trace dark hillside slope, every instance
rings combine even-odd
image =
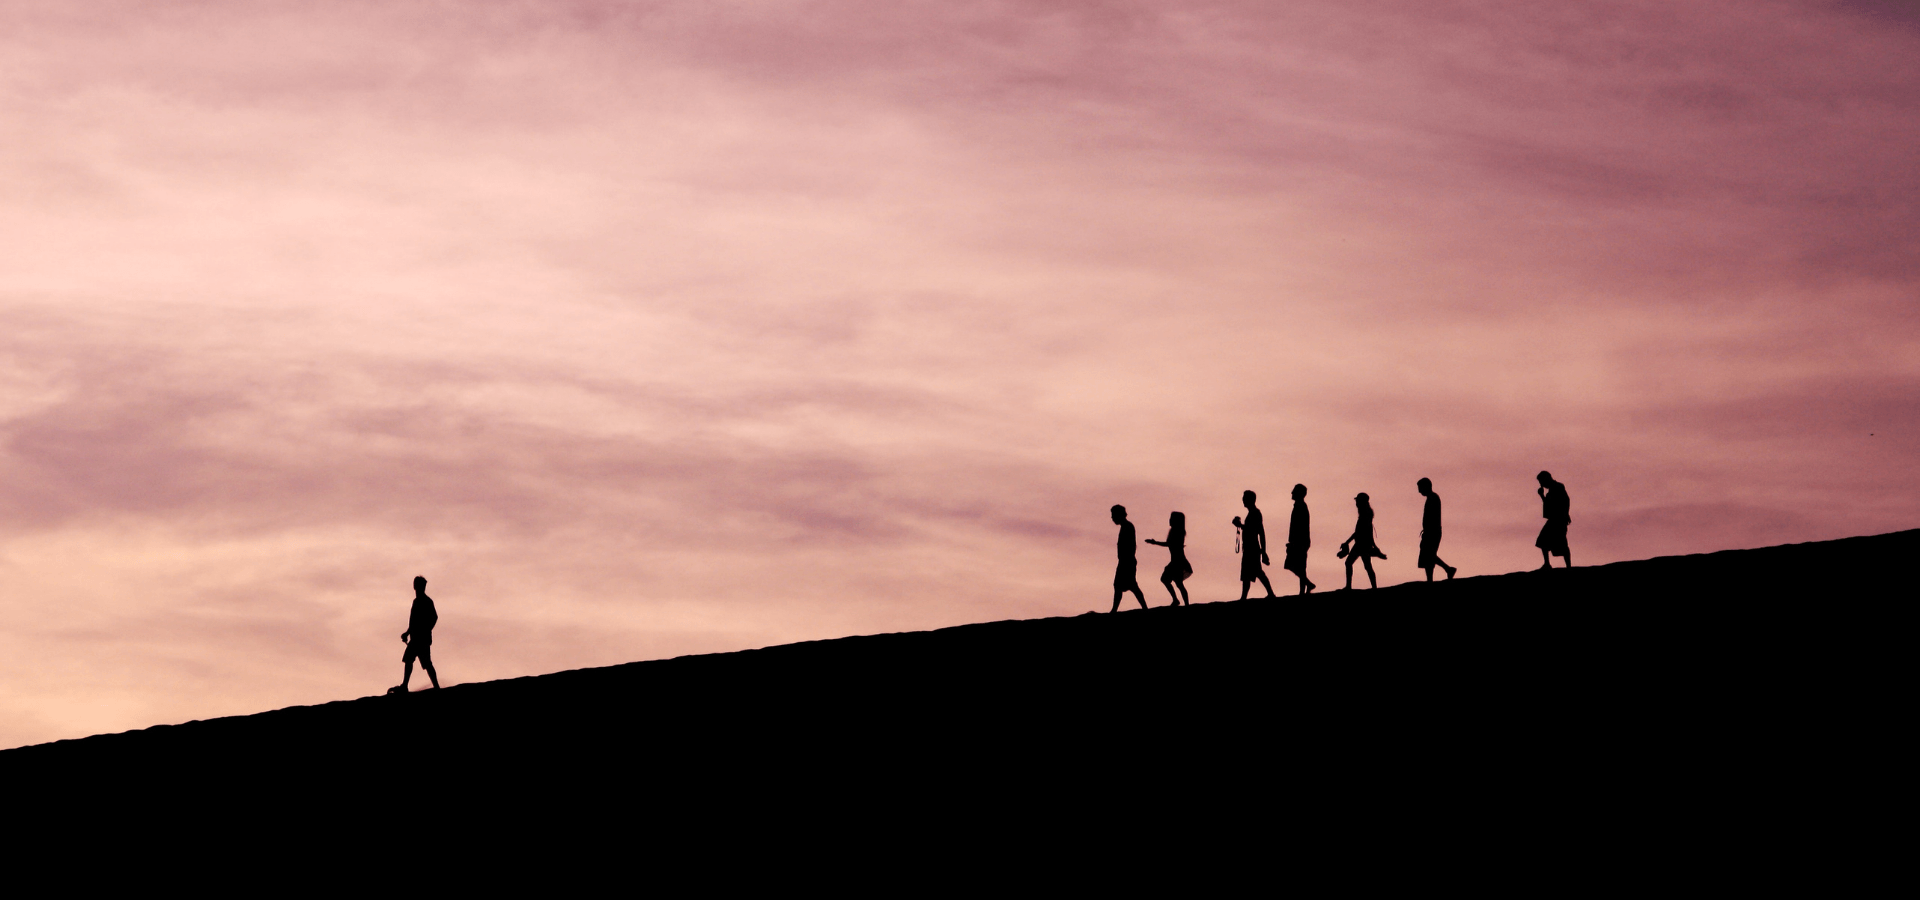
[[[0,768],[14,784],[63,784],[230,799],[305,792],[325,803],[393,805],[427,790],[440,802],[661,806],[767,804],[788,795],[883,801],[899,792],[954,801],[1132,779],[1126,790],[1226,790],[1255,804],[1453,791],[1522,805],[1661,790],[1727,802],[1760,782],[1771,804],[1818,754],[1881,743],[1907,716],[1895,653],[1904,650],[1911,575],[1874,580],[1920,557],[1920,530],[1871,537],[1366,590],[866,636],[573,671],[154,728],[0,752]],[[1850,772],[1838,770],[1820,790],[1847,792]],[[1093,584],[1074,607],[1100,600],[1105,587]]]

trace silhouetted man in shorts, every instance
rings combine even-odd
[[[424,577],[417,576],[413,581],[415,593],[409,619],[409,627],[400,637],[408,647],[403,655],[403,680],[394,692],[403,693],[408,691],[414,662],[417,658],[436,690],[440,687],[431,657],[432,630],[437,623],[437,614],[433,601],[424,591],[427,581]]]
[[[1129,590],[1133,592],[1143,609],[1147,608],[1142,591],[1137,582],[1137,547],[1135,526],[1127,519],[1125,507],[1115,504],[1111,509],[1111,520],[1120,527],[1117,543],[1118,562],[1113,583],[1114,588],[1112,612],[1117,612],[1124,592]]]
[[[1431,480],[1423,477],[1417,481],[1417,489],[1426,499],[1423,513],[1418,566],[1425,570],[1427,582],[1433,581],[1433,570],[1437,566],[1445,571],[1447,579],[1452,579],[1457,570],[1436,556],[1442,535],[1441,499],[1433,490]]]
[[[1241,600],[1246,600],[1252,582],[1258,580],[1266,590],[1266,599],[1272,599],[1276,597],[1268,577],[1264,571],[1263,564],[1271,564],[1267,548],[1263,514],[1256,505],[1257,495],[1253,490],[1245,490],[1242,501],[1248,512],[1244,523],[1239,516],[1233,517],[1233,524],[1242,530],[1243,553],[1240,576],[1243,584]]]
[[[1290,518],[1283,568],[1296,574],[1299,579],[1299,594],[1304,595],[1311,592],[1316,586],[1306,575],[1307,558],[1311,543],[1310,532],[1310,511],[1304,501],[1308,491],[1303,484],[1296,484],[1292,490],[1293,505]]]

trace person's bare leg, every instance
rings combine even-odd
[[[1141,609],[1147,609],[1148,605],[1144,599],[1144,596],[1141,590],[1137,586],[1131,589],[1133,593],[1134,593]]]
[[[1542,549],[1543,566],[1539,569],[1542,571],[1550,569],[1551,565],[1549,551]]]
[[[1179,588],[1181,605],[1190,605],[1190,595],[1184,583],[1184,579],[1176,582]]]
[[[1570,548],[1568,552],[1563,558],[1564,562],[1564,567],[1568,568],[1572,568]]]
[[[1117,588],[1114,590],[1113,603],[1110,613],[1117,613],[1120,605],[1121,599],[1124,593],[1122,589]]]
[[[406,660],[403,664],[403,679],[399,686],[403,692],[409,688],[413,664],[412,660]]]
[[[430,681],[434,689],[440,688],[437,678],[437,674],[434,667],[429,659],[422,659],[422,666],[425,672],[429,675]]]
[[[1243,600],[1247,599],[1250,588],[1252,582],[1249,580],[1243,580],[1243,589],[1239,599]]]
[[[1451,580],[1454,576],[1457,570],[1456,568],[1449,565],[1435,556],[1436,563],[1446,572],[1446,579]],[[1431,570],[1429,570],[1429,580],[1431,580]]]
[[[1362,558],[1362,562],[1369,580],[1370,588],[1377,589],[1377,581],[1374,570],[1371,564],[1371,556]]]
[[[1431,583],[1433,579],[1433,566],[1425,566],[1424,569],[1427,582]]]
[[[1271,599],[1277,597],[1271,586],[1268,576],[1263,572],[1258,576],[1259,580],[1266,592],[1266,598]]]

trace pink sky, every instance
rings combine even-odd
[[[1577,564],[1920,527],[1920,14],[1905,3],[1057,3],[47,3],[0,1],[0,746],[366,695],[396,682],[412,576],[424,573],[443,616],[435,653],[449,683],[799,640],[1106,609],[1116,501],[1153,537],[1174,508],[1188,513],[1196,602],[1237,597],[1231,518],[1249,487],[1283,531],[1288,487],[1306,482],[1317,522],[1313,577],[1330,588],[1357,490],[1376,498],[1385,584],[1413,579],[1422,475],[1446,498],[1446,558],[1471,576],[1536,566],[1534,472],[1546,467],[1570,486]],[[1143,546],[1143,575],[1157,574],[1165,553]]]

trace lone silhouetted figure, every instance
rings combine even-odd
[[[1243,504],[1248,512],[1243,524],[1241,517],[1234,517],[1233,524],[1242,531],[1242,556],[1240,576],[1243,584],[1240,600],[1246,600],[1252,581],[1258,580],[1266,590],[1266,598],[1272,598],[1276,596],[1262,566],[1270,563],[1265,535],[1263,515],[1256,505],[1256,495],[1253,490],[1243,491]]]
[[[432,631],[437,623],[437,614],[433,601],[424,591],[427,581],[424,577],[417,576],[413,581],[415,594],[409,618],[409,627],[400,637],[407,647],[403,655],[403,680],[394,692],[403,693],[408,691],[414,662],[417,658],[436,690],[440,687],[431,657]]]
[[[1303,484],[1296,484],[1292,490],[1293,505],[1290,520],[1283,568],[1296,574],[1299,579],[1299,594],[1304,595],[1311,592],[1316,586],[1306,575],[1307,557],[1311,542],[1310,535],[1310,514],[1304,499],[1308,491]]]
[[[1371,562],[1372,558],[1388,558],[1379,549],[1375,540],[1374,515],[1368,494],[1363,492],[1356,495],[1355,499],[1358,515],[1354,532],[1342,545],[1338,555],[1345,558],[1346,578],[1346,589],[1352,590],[1353,567],[1356,560],[1362,562],[1372,588],[1377,588],[1377,580]]]
[[[1160,579],[1172,598],[1171,606],[1190,605],[1190,598],[1183,582],[1192,574],[1193,569],[1185,554],[1186,528],[1184,512],[1175,511],[1170,514],[1168,535],[1164,542],[1146,538],[1146,543],[1167,547],[1170,553],[1170,560]]]
[[[1125,507],[1116,504],[1111,509],[1112,522],[1120,526],[1117,542],[1118,562],[1113,582],[1114,590],[1112,612],[1117,612],[1124,592],[1129,590],[1134,593],[1142,609],[1148,608],[1137,582],[1137,550],[1135,527],[1127,520]]]
[[[1551,555],[1563,556],[1565,567],[1571,568],[1571,559],[1567,533],[1570,522],[1570,499],[1564,484],[1557,481],[1544,469],[1536,476],[1539,484],[1537,491],[1543,502],[1543,516],[1546,520],[1536,540],[1536,546],[1542,551],[1543,563],[1541,571],[1551,569]]]
[[[1417,483],[1417,490],[1426,498],[1423,512],[1418,567],[1424,569],[1428,583],[1433,580],[1433,570],[1437,566],[1445,571],[1448,581],[1453,578],[1457,570],[1447,564],[1436,555],[1442,536],[1441,499],[1433,490],[1430,479],[1423,477]]]

